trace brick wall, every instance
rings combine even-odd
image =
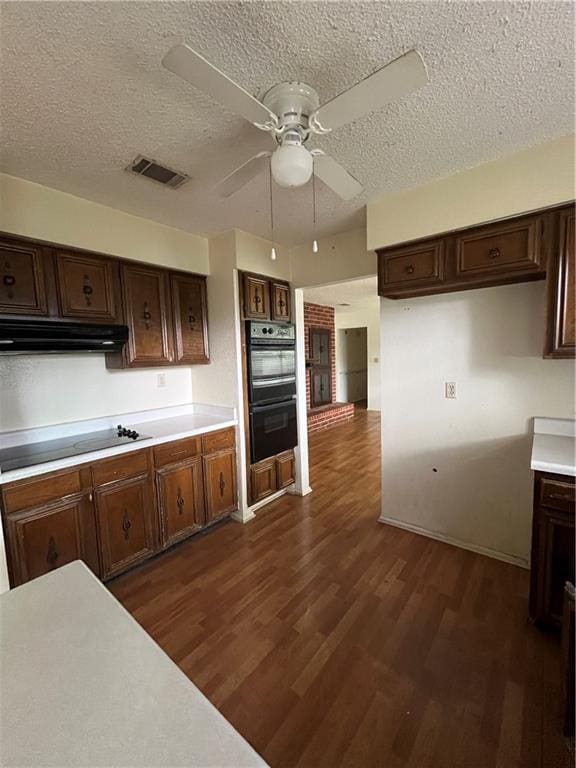
[[[335,339],[335,311],[333,307],[308,303],[304,303],[305,356],[308,361],[310,357],[310,328],[316,327],[328,329],[330,333],[331,385],[331,401],[335,403],[336,393]],[[309,370],[306,377],[306,386],[307,408],[311,409],[311,397],[310,392],[311,386]]]
[[[355,412],[355,407],[353,403],[328,405],[312,411],[308,412],[308,433],[311,434],[342,423],[353,420]]]

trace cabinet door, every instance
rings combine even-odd
[[[575,213],[573,208],[558,214],[559,238],[558,249],[552,256],[548,272],[548,302],[545,357],[554,358],[574,358],[576,354],[576,301],[575,288],[576,280]]]
[[[441,284],[444,278],[445,254],[445,243],[442,239],[381,252],[378,255],[378,288],[380,295],[386,296],[404,292],[417,291],[422,288]]]
[[[41,246],[2,238],[0,242],[0,313],[42,316],[48,315],[48,308],[44,272],[44,259],[45,249]]]
[[[206,498],[206,516],[208,522],[237,509],[236,466],[236,455],[234,450],[227,450],[219,453],[203,457],[205,494]]]
[[[104,579],[109,578],[122,572],[142,561],[157,551],[157,534],[154,513],[154,504],[152,486],[148,477],[141,477],[105,486],[95,491],[98,527],[101,547],[102,575]]]
[[[277,486],[279,490],[293,484],[295,480],[295,460],[293,451],[289,451],[276,457],[276,466]]]
[[[270,287],[268,280],[251,275],[243,274],[244,318],[265,320],[270,319],[269,297]]]
[[[331,375],[330,370],[322,370],[314,367],[311,371],[311,406],[315,407],[326,404],[331,403]]]
[[[278,321],[284,321],[289,322],[291,318],[290,287],[287,283],[272,282],[271,287],[271,311],[272,319]]]
[[[198,458],[183,465],[168,467],[157,472],[157,483],[163,546],[168,546],[190,535],[204,525],[204,511],[201,458]]]
[[[114,262],[103,258],[59,251],[56,255],[56,262],[58,297],[61,316],[77,319],[86,319],[92,322],[107,321],[112,323],[118,321],[115,291],[117,284],[116,276],[118,268]]]
[[[171,288],[175,341],[175,358],[177,362],[186,364],[205,363],[209,362],[209,355],[207,321],[206,284],[205,278],[192,276],[171,275]]]
[[[258,463],[250,467],[251,493],[251,503],[255,503],[269,496],[277,490],[276,479],[276,467],[274,458],[270,458]]]
[[[93,505],[87,495],[75,500],[38,508],[7,516],[7,535],[10,554],[13,586],[16,586],[75,560],[81,558],[98,576],[100,571],[98,557]]]
[[[464,278],[484,277],[488,275],[513,275],[518,271],[543,271],[547,267],[542,262],[541,232],[542,222],[541,216],[514,222],[503,222],[473,230],[455,238],[456,252],[456,276]]]
[[[167,273],[135,265],[122,265],[122,276],[126,320],[129,330],[129,339],[125,347],[128,366],[152,366],[169,364],[173,361],[172,340],[172,326],[168,311],[168,292]]]

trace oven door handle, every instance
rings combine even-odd
[[[263,388],[283,384],[287,384],[295,382],[296,377],[292,375],[289,376],[272,378],[263,378],[265,377],[254,379],[252,382],[252,386],[256,388]]]
[[[265,412],[271,410],[277,410],[280,408],[288,406],[295,405],[296,395],[293,395],[290,399],[268,404],[262,405],[250,405],[250,413],[258,413]]]

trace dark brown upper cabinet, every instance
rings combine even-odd
[[[175,359],[176,363],[189,364],[206,363],[210,362],[209,351],[207,317],[206,282],[205,278],[192,275],[171,274],[171,288],[174,334]]]
[[[282,321],[289,322],[291,318],[290,287],[287,283],[282,282],[272,281],[270,285],[271,297],[271,319],[277,321]]]
[[[142,367],[170,365],[173,361],[173,344],[172,321],[169,310],[170,293],[167,272],[134,264],[123,264],[121,271],[125,319],[129,329],[129,338],[123,353],[125,364],[129,367]]]
[[[41,245],[3,237],[0,240],[0,314],[13,314],[35,316],[45,316],[49,315],[45,277],[45,268],[46,249]]]
[[[546,268],[541,240],[542,228],[542,217],[537,216],[510,222],[501,222],[491,226],[483,226],[457,236],[455,240],[456,258],[456,275],[465,279],[489,275],[512,275],[515,271],[524,272],[542,272]]]
[[[558,213],[557,240],[549,266],[548,275],[548,288],[547,321],[544,356],[548,358],[574,358],[576,354],[576,288],[575,211],[573,206]]]
[[[243,278],[244,314],[245,319],[266,320],[270,320],[270,282],[265,278],[244,273]]]
[[[470,228],[403,245],[378,250],[378,289],[380,295],[389,298],[413,297],[541,279],[545,278],[554,232],[556,212],[544,211],[536,214],[525,215]]]
[[[121,322],[118,291],[118,262],[100,257],[59,250],[55,255],[58,299],[61,317],[96,322],[112,323]]]

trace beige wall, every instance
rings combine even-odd
[[[380,301],[377,295],[366,300],[364,308],[352,311],[340,310],[336,306],[335,317],[335,324],[336,332],[342,329],[367,327],[367,367],[368,409],[379,411],[381,406],[380,381]],[[337,354],[336,365],[338,374],[339,363]]]
[[[208,242],[206,238],[185,232],[40,185],[0,173],[0,230],[25,236],[175,268],[205,274],[209,272]]]
[[[427,184],[368,203],[367,210],[367,247],[374,249],[524,212],[574,199],[575,144],[573,136],[567,136]]]
[[[294,287],[309,287],[315,285],[324,285],[376,274],[376,257],[374,253],[367,251],[366,242],[366,229],[360,228],[319,240],[319,253],[312,253],[312,242],[290,249],[292,282]]]
[[[278,257],[274,262],[271,258],[271,251],[272,245],[270,241],[240,230],[235,230],[236,266],[240,270],[258,273],[284,280],[291,281],[291,260],[289,248],[278,245],[274,246]]]

